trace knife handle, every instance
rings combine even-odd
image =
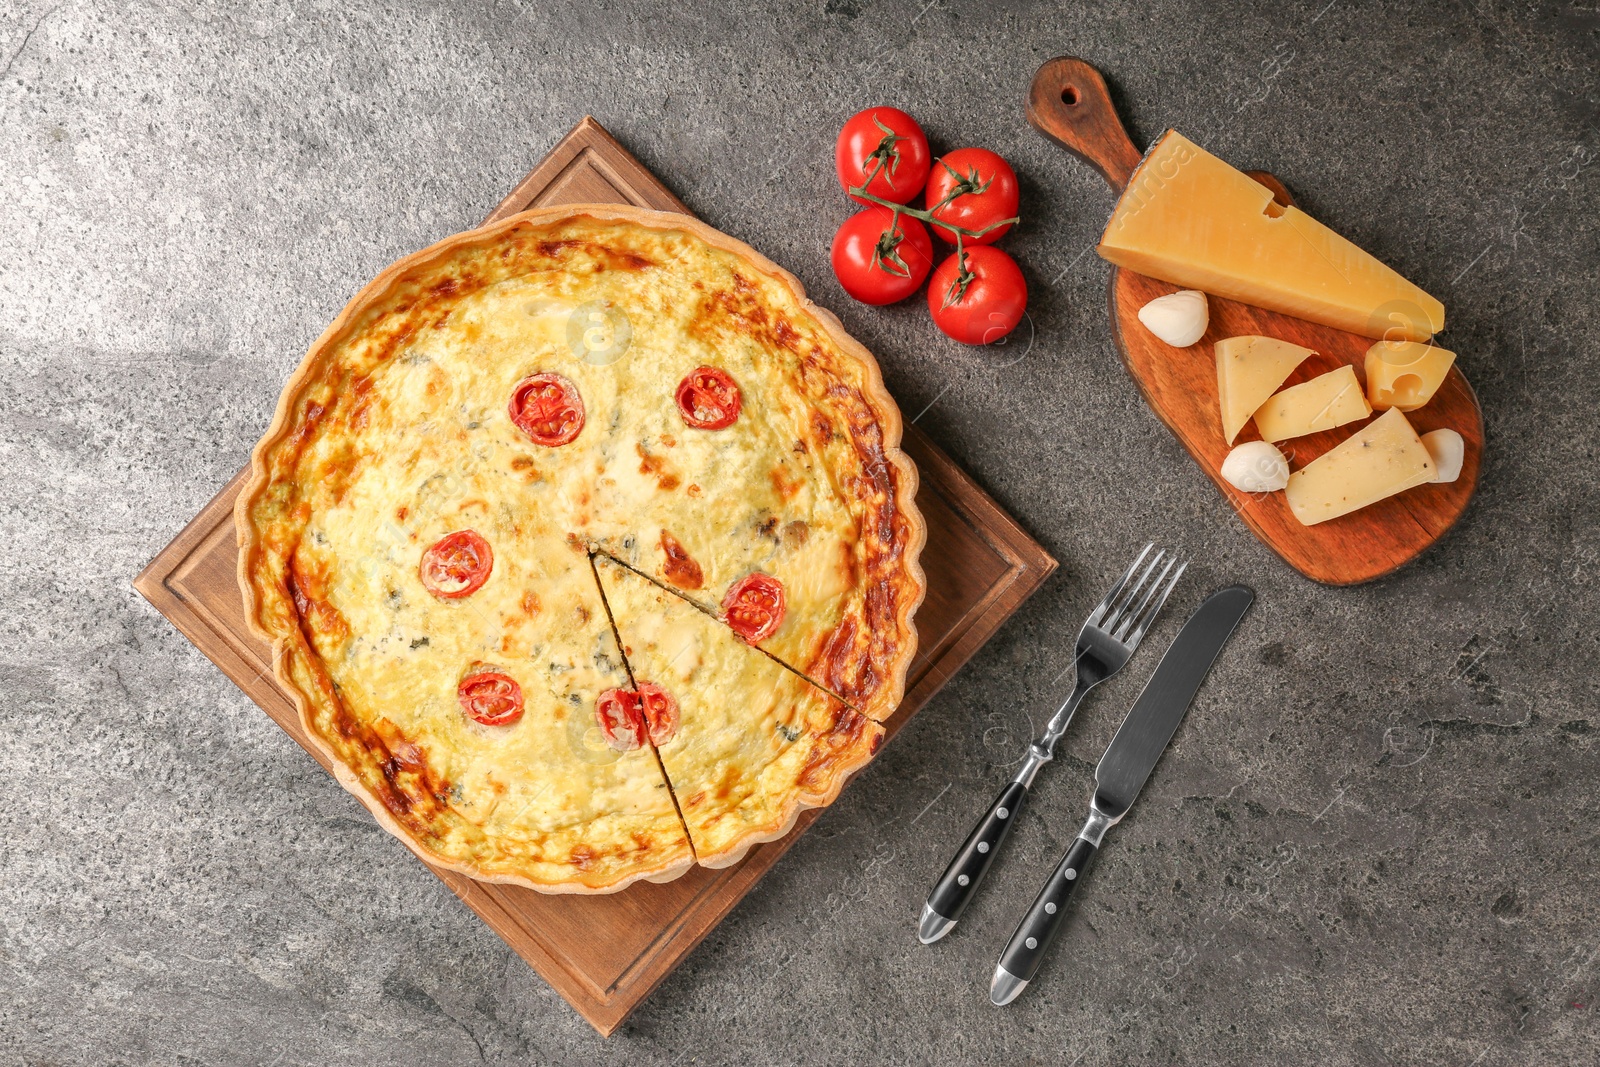
[[[971,833],[954,859],[937,883],[927,899],[927,907],[951,925],[958,920],[987,872],[1015,822],[1028,793],[1027,786],[1013,781],[1007,785]]]
[[[1047,951],[1059,930],[1066,912],[1066,905],[1075,887],[1081,882],[1098,851],[1096,845],[1082,837],[1077,837],[1010,939],[999,961],[999,966],[1024,985],[1033,979]]]

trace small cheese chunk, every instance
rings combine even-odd
[[[1423,342],[1445,326],[1444,305],[1383,263],[1295,207],[1278,205],[1269,189],[1170,130],[1157,141],[1135,171],[1108,224],[1098,249],[1106,260],[1151,277],[1377,339],[1393,335]]]
[[[1296,519],[1308,526],[1338,517],[1433,479],[1436,470],[1430,454],[1401,411],[1393,408],[1289,478],[1285,497]]]
[[[1383,411],[1392,407],[1405,411],[1415,410],[1428,402],[1443,382],[1455,360],[1455,353],[1438,347],[1411,341],[1392,342],[1380,341],[1369,348],[1365,358],[1365,372],[1368,398],[1373,408]]]
[[[1421,440],[1435,463],[1436,471],[1432,480],[1437,483],[1451,483],[1459,478],[1464,462],[1464,440],[1456,430],[1446,428],[1432,431],[1422,435]]]
[[[1314,353],[1310,350],[1273,338],[1247,335],[1223,339],[1214,345],[1224,439],[1231,445],[1247,421],[1279,388],[1286,379],[1303,360]]]
[[[1334,428],[1369,416],[1371,411],[1352,366],[1346,365],[1309,381],[1285,390],[1271,397],[1253,415],[1263,440],[1274,442]]]

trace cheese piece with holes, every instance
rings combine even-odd
[[[829,804],[853,771],[868,762],[883,739],[883,728],[738,638],[727,626],[676,594],[610,559],[599,557],[595,565],[634,682],[662,686],[676,701],[680,717],[677,732],[657,749],[701,865],[731,866],[754,844],[784,836],[803,809]]]
[[[1106,228],[1098,250],[1108,261],[1148,276],[1374,338],[1392,336],[1424,341],[1444,327],[1444,305],[1389,267],[1295,207],[1282,207],[1265,187],[1170,129],[1154,144],[1135,171]]]
[[[1250,418],[1279,388],[1287,378],[1314,351],[1280,340],[1261,336],[1247,335],[1219,340],[1214,347],[1217,368],[1218,388],[1224,439],[1231,445]]]
[[[1429,452],[1400,409],[1391,409],[1342,443],[1290,476],[1285,497],[1296,519],[1309,526],[1341,516],[1434,479],[1435,467]]]
[[[1393,407],[1405,411],[1412,411],[1425,405],[1443,383],[1456,359],[1455,353],[1439,347],[1415,342],[1378,341],[1366,353],[1364,369],[1367,382],[1367,395],[1373,409],[1384,410]]]
[[[1346,365],[1301,384],[1291,387],[1273,396],[1255,412],[1254,419],[1264,441],[1275,442],[1334,428],[1369,416],[1371,411],[1352,366]]]

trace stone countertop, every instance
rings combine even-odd
[[[0,412],[4,694],[0,711],[0,1062],[9,1064],[686,1063],[854,1062],[1592,1064],[1600,1041],[1600,851],[1596,841],[1600,579],[1595,282],[1600,279],[1600,15],[1580,5],[1129,3],[1065,6],[939,0],[660,5],[243,3],[215,5],[0,1]],[[901,405],[1062,561],[1061,571],[885,751],[803,840],[612,1039],[604,1041],[130,588],[130,579],[243,463],[291,367],[352,292],[389,261],[477,221],[582,114],[593,113],[701,216],[788,266],[877,353]],[[1256,542],[1145,406],[1111,350],[1105,314],[1106,265],[1090,252],[1113,201],[1098,176],[1025,126],[1021,97],[1039,62],[1066,52],[1098,63],[1139,141],[1173,125],[1237,165],[1273,169],[1310,211],[1447,302],[1450,343],[1483,402],[1489,443],[1477,500],[1444,543],[1391,578],[1348,590],[1307,583]],[[1177,542],[1196,560],[1172,617],[1218,585],[1242,580],[1260,593],[1138,806],[1114,835],[1041,979],[1010,1009],[990,1007],[984,991],[1001,943],[1078,825],[1096,761],[1150,661],[1091,697],[967,922],[934,948],[916,944],[911,926],[931,881],[1053,703],[1074,625],[1136,542]],[[935,333],[920,302],[875,311],[842,296],[825,251],[849,209],[832,176],[833,133],[851,111],[881,101],[913,110],[940,149],[978,143],[1006,154],[1022,177],[1025,223],[1005,242],[1028,272],[1031,320],[1003,350],[966,350]]]

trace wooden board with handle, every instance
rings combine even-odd
[[[516,886],[480,882],[432,867],[436,875],[603,1034],[609,1035],[670,971],[721,921],[821,812],[805,812],[787,838],[759,846],[732,868],[698,868],[668,884],[640,883],[606,896],[547,896]],[[903,447],[920,469],[917,503],[929,527],[923,559],[928,595],[916,618],[920,640],[901,706],[885,725],[891,737],[966,662],[1053,571],[1057,563],[976,484],[912,425],[907,427]],[[240,472],[136,578],[135,587],[295,740],[311,751],[292,703],[275,681],[268,648],[248,633],[237,583],[233,502],[247,472]],[[622,203],[687,213],[687,208],[592,119],[585,119],[566,136],[485,221],[492,221],[531,207],[576,203]]]
[[[1115,347],[1148,403],[1213,481],[1246,525],[1284,560],[1311,579],[1334,585],[1356,584],[1387,574],[1413,559],[1444,535],[1465,510],[1476,486],[1484,440],[1482,416],[1475,393],[1459,369],[1454,367],[1429,404],[1406,415],[1419,434],[1444,427],[1458,431],[1465,442],[1465,461],[1456,482],[1419,486],[1347,515],[1308,528],[1293,516],[1281,492],[1244,493],[1222,479],[1221,465],[1231,448],[1222,434],[1213,343],[1230,336],[1261,335],[1281,339],[1315,351],[1283,384],[1287,388],[1349,363],[1364,382],[1364,355],[1373,342],[1368,338],[1235,301],[1209,296],[1210,322],[1203,339],[1188,349],[1174,349],[1151,334],[1136,317],[1147,302],[1182,288],[1124,269],[1113,268],[1109,288],[1111,329]],[[1027,105],[1028,120],[1040,131],[1094,167],[1120,195],[1142,156],[1121,122],[1101,74],[1081,58],[1061,57],[1043,64],[1032,83]],[[1294,468],[1299,469],[1359,430],[1359,423],[1278,443]],[[1287,188],[1270,173],[1247,172],[1285,206],[1293,203]],[[1260,439],[1252,421],[1234,443]]]

